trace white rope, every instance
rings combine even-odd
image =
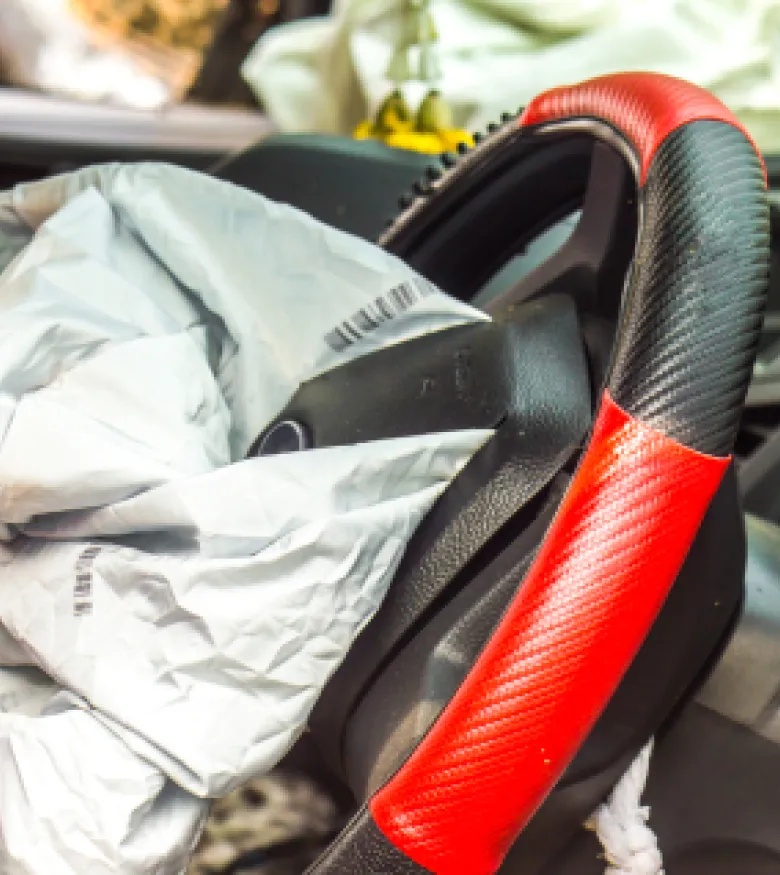
[[[609,865],[604,875],[664,875],[662,856],[658,846],[656,837],[648,824],[650,809],[640,804],[647,779],[653,744],[651,740],[642,750],[613,790],[608,800],[595,811],[585,826],[595,831],[604,849]]]

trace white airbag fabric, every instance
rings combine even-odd
[[[246,460],[248,448],[304,380],[375,349],[486,316],[440,293],[389,254],[285,207],[204,176],[162,165],[109,166],[57,178],[0,195],[0,414],[0,722],[0,871],[5,875],[165,874],[182,872],[212,798],[273,767],[300,735],[321,688],[379,605],[413,531],[448,483],[492,433],[487,431],[450,432]],[[345,348],[326,340],[334,327],[401,285],[406,304]]]

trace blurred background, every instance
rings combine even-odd
[[[280,0],[5,0],[0,6],[0,50],[3,84],[85,100],[96,100],[134,108],[155,109],[171,103],[194,99],[209,104],[256,107],[257,103],[239,74],[241,64],[252,45],[265,30],[292,17],[296,19],[328,11],[322,0],[285,0],[283,10]]]
[[[482,128],[506,110],[514,111],[545,88],[601,73],[644,68],[688,79],[713,91],[746,123],[764,152],[780,152],[780,4],[777,0],[2,0],[0,7],[0,77],[5,89],[0,134],[10,129],[42,94],[50,97],[49,112],[68,133],[64,109],[50,98],[90,105],[94,112],[71,115],[107,132],[121,123],[128,139],[134,130],[161,118],[185,140],[184,128],[216,145],[214,127],[222,127],[224,145],[246,142],[266,125],[289,132],[304,131],[347,135],[376,111],[392,87],[402,86],[411,105],[433,86],[445,96],[456,128]]]

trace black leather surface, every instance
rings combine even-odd
[[[329,848],[307,871],[307,875],[423,875],[429,871],[407,858],[388,841],[375,824],[366,806],[363,806]]]
[[[512,383],[516,378],[512,371],[512,361],[516,348],[527,342],[528,326],[522,321],[517,323],[499,324],[488,322],[465,325],[423,336],[354,360],[303,385],[284,410],[281,419],[299,422],[306,428],[311,446],[322,447],[469,428],[494,428],[503,420],[511,403]]]
[[[529,525],[539,510],[531,503],[561,469],[585,437],[591,418],[591,395],[584,352],[574,305],[567,297],[557,296],[524,305],[514,312],[511,324],[497,331],[505,336],[488,371],[489,379],[504,392],[504,418],[495,435],[472,459],[429,513],[413,537],[390,590],[377,615],[358,638],[344,663],[328,683],[312,715],[310,726],[331,765],[343,775],[342,742],[347,720],[363,690],[400,642],[443,594],[448,600],[475,571],[474,561],[488,561],[501,544],[496,536],[509,521],[522,514],[521,528]],[[363,414],[362,434],[377,434],[371,424],[385,402],[367,378],[359,396],[354,388],[341,396],[341,405],[328,407],[328,434],[339,432],[345,441],[354,433],[338,424],[358,410]],[[412,433],[436,429],[424,405],[400,403],[396,397],[395,419],[400,420],[416,410],[425,429],[410,422],[392,427],[396,435],[402,427]],[[473,387],[487,386],[478,369],[490,360],[475,354],[471,358]],[[421,383],[408,380],[408,398],[417,398]],[[306,415],[295,398],[290,405],[302,418]],[[454,428],[451,414],[443,409],[440,414]],[[396,348],[400,368],[404,353],[404,345]],[[493,415],[492,401],[485,408]]]

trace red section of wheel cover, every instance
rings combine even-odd
[[[411,758],[369,804],[375,820],[388,839],[408,856],[437,875],[488,875],[498,868],[508,848],[557,781],[597,719],[648,632],[682,564],[729,461],[701,455],[631,418],[605,394],[590,445],[523,586],[460,689]]]
[[[640,159],[641,175],[640,184],[644,182],[655,152],[669,133],[685,124],[699,120],[719,120],[739,128],[756,147],[751,137],[730,111],[714,96],[689,82],[660,74],[639,72],[606,75],[571,86],[556,88],[541,94],[528,105],[520,120],[521,127],[571,118],[596,118],[607,122],[622,132],[634,146]]]

